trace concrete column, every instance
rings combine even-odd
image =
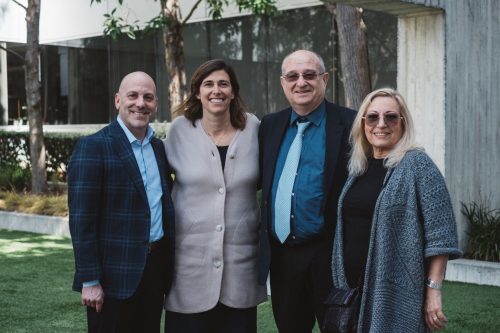
[[[422,145],[444,175],[445,172],[445,50],[444,19],[442,13],[431,12],[426,14],[399,16],[398,21],[398,68],[397,81],[398,89],[406,99],[410,112],[415,122],[417,142]]]
[[[7,53],[4,49],[0,49],[0,125],[8,125],[8,90],[7,69]],[[0,46],[6,48],[6,43],[0,43]]]

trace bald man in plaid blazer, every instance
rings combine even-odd
[[[75,273],[73,289],[82,292],[82,304],[87,305],[88,332],[159,332],[164,296],[170,285],[173,265],[174,215],[169,189],[171,181],[168,164],[162,142],[153,136],[149,123],[157,109],[156,86],[150,76],[142,72],[135,72],[125,76],[115,97],[115,104],[118,111],[117,119],[95,134],[80,139],[75,148],[68,167],[68,190],[69,220],[75,258]]]

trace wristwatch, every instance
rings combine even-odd
[[[426,278],[425,281],[426,286],[428,286],[428,287],[436,290],[440,290],[442,287],[442,283],[439,283],[430,279],[431,278]]]

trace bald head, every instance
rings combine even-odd
[[[285,67],[286,63],[293,59],[306,59],[307,61],[311,61],[311,60],[317,63],[319,72],[325,72],[325,67],[324,62],[321,56],[316,53],[312,51],[306,50],[300,49],[302,50],[296,50],[289,54],[283,59],[282,64],[282,75],[287,73],[286,72]]]
[[[136,84],[138,82],[143,82],[153,86],[155,95],[156,97],[156,87],[153,79],[147,73],[140,71],[135,71],[137,72],[132,72],[124,76],[122,80],[121,81],[118,92],[121,93],[127,89],[125,88],[132,83],[132,84]]]

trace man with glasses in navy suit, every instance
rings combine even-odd
[[[317,319],[321,324],[324,312],[323,303],[332,285],[330,270],[333,238],[335,228],[338,196],[347,177],[348,140],[355,112],[324,100],[329,75],[320,56],[313,52],[299,49],[285,57],[282,64],[281,86],[291,107],[279,112],[269,114],[262,118],[259,132],[260,162],[262,181],[261,225],[259,261],[259,282],[265,283],[269,270],[273,313],[279,331],[285,333],[311,333]]]
[[[170,173],[162,141],[154,137],[152,128],[148,125],[156,114],[157,104],[156,86],[152,78],[144,72],[133,72],[124,77],[115,96],[115,106],[118,111],[117,119],[93,135],[81,138],[76,145],[68,166],[68,191],[69,221],[75,259],[75,273],[73,289],[81,292],[81,302],[87,307],[88,332],[159,332],[164,296],[170,285],[173,266],[174,217],[169,188],[171,184]]]

